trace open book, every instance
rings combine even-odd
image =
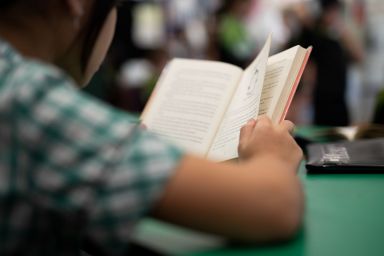
[[[174,59],[167,66],[163,72],[149,100],[141,117],[142,121],[149,130],[170,141],[189,152],[218,161],[230,160],[239,156],[237,150],[241,127],[249,120],[264,114],[269,116],[276,124],[284,119],[310,54],[311,48],[306,49],[296,46],[273,56],[269,57],[271,38],[269,37],[256,59],[244,70],[226,63],[211,61],[183,59]]]

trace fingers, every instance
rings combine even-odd
[[[259,117],[258,116],[257,125],[258,126],[270,126],[272,125],[272,121],[271,120],[268,116],[264,115],[263,115]]]
[[[279,124],[274,124],[268,116],[261,116],[256,120],[250,120],[247,124],[243,126],[240,132],[240,142],[238,146],[239,158],[244,160],[264,154],[271,154],[291,162],[297,158],[295,152],[297,151],[292,136],[288,133],[292,133],[295,127],[293,123],[289,121],[284,121]]]
[[[284,120],[281,124],[281,127],[285,130],[286,130],[291,134],[293,134],[295,127],[295,126],[292,122],[288,120]]]
[[[258,128],[270,129],[275,128],[279,128],[283,130],[283,131],[287,131],[288,133],[292,135],[294,131],[295,127],[294,123],[290,122],[292,121],[286,120],[282,121],[279,125],[275,125],[270,118],[265,115],[263,115],[258,118],[256,126]]]
[[[241,129],[240,134],[240,143],[242,143],[248,140],[252,133],[256,124],[256,121],[254,119],[250,119]]]
[[[246,125],[243,126],[240,133],[240,142],[243,142],[250,138],[253,132],[258,132],[259,129],[256,128],[259,128],[272,129],[274,125],[271,120],[270,118],[265,115],[258,117],[257,121],[253,119],[249,120]],[[288,120],[285,120],[279,125],[282,130],[286,131],[291,134],[293,134],[295,127],[294,123]]]
[[[272,130],[273,124],[270,118],[265,115],[258,117],[257,122],[253,131],[254,136],[258,134],[264,134],[264,133]]]

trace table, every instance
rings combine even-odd
[[[218,255],[229,256],[244,256],[248,255],[275,256],[283,255],[288,256],[330,256],[334,255],[341,256],[345,255],[352,256],[384,256],[384,174],[344,174],[308,175],[303,164],[300,169],[300,174],[306,194],[306,210],[304,224],[298,235],[288,242],[268,245],[232,245],[219,238],[191,231],[152,220],[145,220],[141,223],[135,236],[135,240],[159,251],[172,255],[195,256],[214,256]]]

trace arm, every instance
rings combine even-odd
[[[288,238],[294,234],[300,224],[303,210],[303,197],[299,181],[295,173],[301,158],[301,151],[288,133],[287,122],[279,126],[273,126],[268,118],[261,118],[257,123],[251,122],[242,129],[239,154],[243,157],[241,164],[221,163],[214,163],[191,156],[186,156],[181,163],[175,175],[168,185],[164,195],[153,212],[155,216],[170,222],[244,241],[265,241]]]
[[[345,22],[340,18],[336,20],[336,22],[335,27],[338,32],[340,36],[340,41],[346,50],[350,57],[353,62],[361,63],[364,59],[365,54],[364,51],[362,44],[356,39],[350,30]]]
[[[341,34],[341,41],[347,50],[353,61],[356,62],[361,63],[364,59],[364,50],[360,43],[357,41],[347,29],[344,29]]]

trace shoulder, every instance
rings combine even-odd
[[[27,104],[51,93],[51,92],[61,90],[65,94],[77,91],[75,82],[63,71],[51,64],[37,60],[24,57],[12,50],[8,50],[7,54],[2,54],[1,59],[2,65],[0,68],[0,96],[3,102],[9,102],[5,105],[10,105],[11,101],[15,104]]]
[[[61,95],[60,97],[64,97],[68,95],[75,95],[77,90],[75,84],[70,77],[58,68],[52,65],[36,60],[25,58],[9,47],[6,50],[0,51],[0,110],[2,114],[13,113],[18,110],[23,109],[27,109],[31,110],[38,104],[44,101],[50,94],[55,93]]]
[[[66,74],[61,70],[53,65],[36,60],[23,58],[16,62],[10,65],[10,69],[8,73],[8,83],[11,84],[17,88],[19,87],[28,86],[36,89],[45,87],[61,85],[70,87],[75,88],[76,86],[73,80]]]

